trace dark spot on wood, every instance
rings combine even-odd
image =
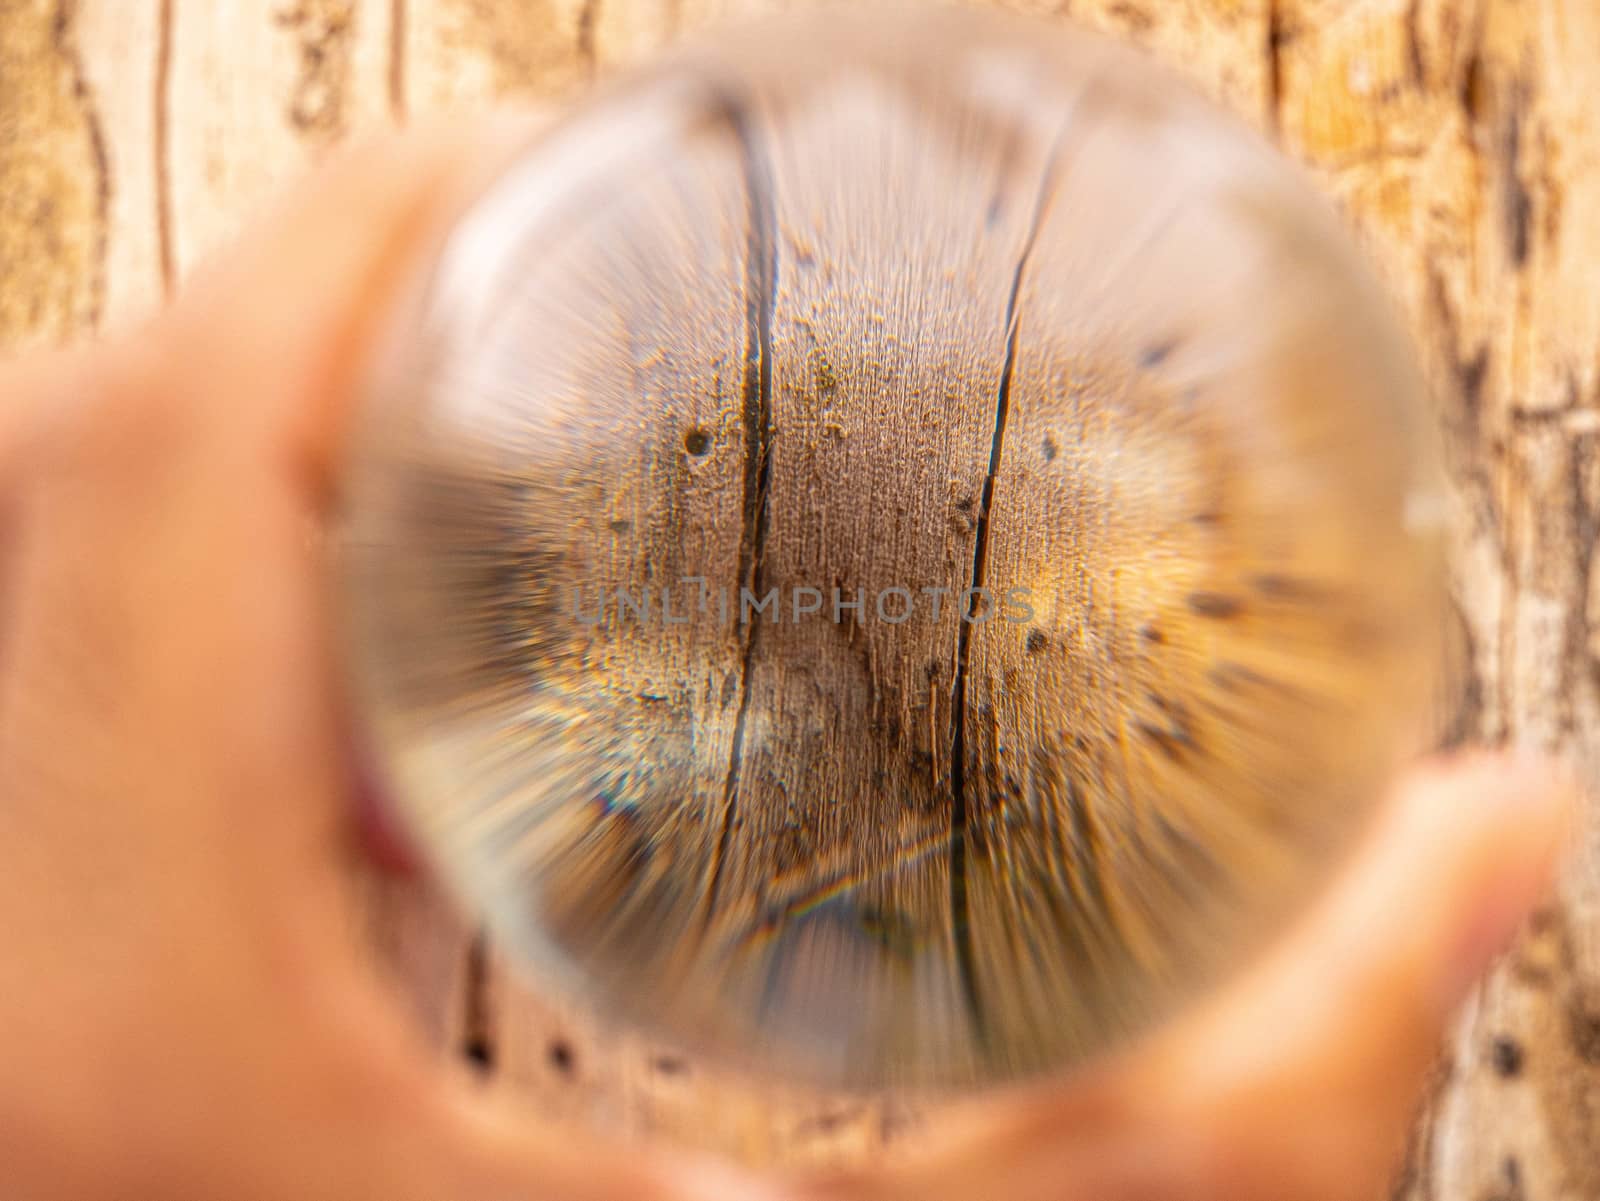
[[[1268,676],[1250,667],[1238,663],[1224,662],[1215,665],[1208,672],[1208,680],[1221,691],[1235,694],[1247,688],[1268,689],[1286,699],[1306,700],[1305,693],[1294,684]]]
[[[1251,577],[1250,585],[1260,595],[1269,599],[1290,602],[1307,602],[1325,599],[1325,590],[1314,582],[1276,573],[1263,573]]]
[[[710,435],[705,431],[697,427],[689,430],[684,437],[684,447],[688,454],[695,457],[702,457],[708,453],[711,445]]]
[[[916,929],[912,919],[901,910],[877,905],[863,905],[856,915],[856,923],[861,932],[884,951],[908,962],[916,952]]]
[[[1185,750],[1192,746],[1192,741],[1186,728],[1180,725],[1164,727],[1140,720],[1134,727],[1139,734],[1152,743],[1172,762],[1181,762]]]
[[[799,1123],[797,1132],[804,1136],[827,1136],[834,1133],[859,1116],[859,1111],[848,1109],[830,1109],[813,1114]]]
[[[1487,1195],[1484,1201],[1525,1201],[1519,1161],[1515,1156],[1507,1156],[1502,1163],[1503,1185]]]
[[[1481,119],[1487,103],[1486,88],[1481,54],[1475,51],[1467,62],[1462,74],[1459,95],[1460,104],[1470,124],[1477,124]]]
[[[624,534],[628,532],[632,529],[632,521],[625,519],[618,519],[610,522],[609,527],[612,532],[620,534]]]
[[[578,56],[592,74],[597,70],[596,33],[599,0],[585,0],[576,17],[575,39]]]
[[[1154,26],[1154,19],[1144,6],[1123,1],[1112,4],[1107,10],[1109,15],[1119,20],[1131,33],[1145,33]]]
[[[1218,525],[1222,522],[1220,513],[1212,510],[1205,510],[1192,515],[1191,520],[1194,524],[1210,527]]]
[[[305,0],[274,14],[277,25],[295,35],[300,66],[287,113],[289,124],[299,133],[328,141],[339,136],[346,128],[345,100],[349,88],[352,63],[353,6],[346,0]]]
[[[1554,977],[1548,966],[1541,963],[1527,961],[1519,958],[1512,961],[1510,969],[1512,976],[1520,983],[1532,989],[1541,990],[1549,988],[1554,982]]]
[[[956,501],[955,508],[960,512],[964,514],[970,514],[973,510],[976,504],[976,498],[971,496],[966,496]]]
[[[1524,266],[1530,253],[1532,200],[1518,169],[1522,132],[1522,114],[1519,102],[1513,102],[1507,118],[1504,178],[1506,234],[1510,258],[1513,266],[1519,269]]]
[[[1580,1002],[1575,1002],[1568,1010],[1569,1036],[1573,1049],[1584,1062],[1591,1065],[1600,1065],[1600,1011],[1591,1010]]]
[[[1524,1051],[1520,1044],[1509,1037],[1502,1036],[1494,1039],[1491,1045],[1491,1063],[1496,1074],[1503,1079],[1514,1079],[1521,1074],[1524,1064]]]
[[[1198,616],[1221,620],[1231,619],[1238,616],[1244,608],[1243,603],[1238,598],[1219,593],[1204,591],[1191,592],[1186,599],[1189,609]]]
[[[1146,623],[1139,628],[1139,636],[1143,642],[1154,645],[1160,645],[1166,643],[1166,638],[1162,630],[1152,623]]]
[[[878,1131],[880,1140],[886,1144],[898,1140],[901,1135],[914,1127],[915,1123],[910,1115],[886,1103],[878,1118]]]
[[[1490,361],[1490,350],[1485,344],[1469,359],[1458,362],[1456,366],[1457,379],[1464,411],[1475,421],[1480,410],[1485,381]]]
[[[494,1056],[492,1048],[485,1038],[478,1036],[473,1036],[465,1040],[462,1046],[462,1055],[475,1069],[486,1073],[492,1071],[494,1064]]]
[[[1024,642],[1027,652],[1036,654],[1045,650],[1049,644],[1048,638],[1042,631],[1035,629],[1029,631]]]
[[[1053,436],[1046,435],[1042,444],[1042,453],[1046,462],[1053,462],[1059,453],[1059,447]]]
[[[550,1041],[546,1050],[547,1061],[552,1068],[561,1075],[570,1077],[575,1072],[575,1057],[571,1044],[564,1039],[558,1038]]]
[[[651,1061],[651,1069],[659,1075],[676,1077],[688,1073],[688,1063],[678,1055],[663,1054],[655,1056]]]
[[[1138,358],[1139,366],[1144,369],[1151,369],[1157,367],[1167,360],[1180,343],[1174,338],[1150,345],[1141,352]]]
[[[993,230],[1004,213],[1004,195],[1003,190],[997,189],[986,208],[985,217],[985,228]]]
[[[1423,57],[1420,24],[1421,0],[1410,0],[1405,17],[1405,32],[1407,56],[1410,79],[1413,86],[1420,88],[1424,85],[1426,78],[1425,62]]]
[[[1554,906],[1545,905],[1535,909],[1528,919],[1528,928],[1530,933],[1537,936],[1558,935],[1564,934],[1564,917]]]

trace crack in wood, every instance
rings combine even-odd
[[[85,125],[93,164],[94,188],[93,244],[88,272],[89,308],[87,322],[90,328],[98,328],[104,314],[113,181],[104,127],[74,34],[74,23],[78,13],[78,0],[60,0],[52,20],[51,37],[53,47],[66,66],[73,94]]]
[[[978,1043],[987,1038],[983,1001],[978,988],[970,925],[968,886],[969,812],[966,730],[971,647],[970,634],[986,578],[992,502],[1003,455],[1020,326],[1020,296],[1027,265],[1049,207],[1066,138],[1078,125],[1078,113],[1095,86],[1091,82],[1056,138],[1047,158],[1030,222],[1015,266],[1005,314],[1005,352],[998,386],[987,467],[978,503],[968,590],[968,611],[958,617],[956,662],[951,693],[950,810],[948,860],[950,910],[958,976],[964,1000]]]
[[[742,405],[745,445],[742,530],[738,564],[739,585],[760,598],[764,582],[763,561],[769,523],[771,448],[773,433],[772,398],[772,330],[776,293],[778,239],[772,177],[759,136],[742,97],[730,94],[722,97],[723,113],[739,144],[748,205],[746,268],[746,345]],[[751,696],[750,679],[761,622],[753,619],[745,628],[740,667],[738,707],[725,782],[720,830],[713,855],[707,891],[705,920],[709,923],[715,912],[736,817]]]
[[[1412,85],[1421,90],[1426,85],[1426,66],[1422,46],[1421,23],[1421,0],[1409,0],[1404,20],[1404,28],[1407,63]]]
[[[1585,469],[1593,460],[1594,436],[1578,435],[1571,438],[1563,449],[1567,459],[1567,485],[1573,564],[1572,591],[1563,617],[1561,677],[1562,712],[1559,725],[1563,736],[1570,738],[1579,733],[1579,716],[1576,703],[1580,692],[1580,679],[1586,680],[1591,688],[1600,693],[1600,666],[1592,655],[1589,603],[1597,540],[1600,536],[1600,516],[1585,489]]]
[[[1512,269],[1520,271],[1527,262],[1531,248],[1532,199],[1519,170],[1523,138],[1523,112],[1525,105],[1525,87],[1519,83],[1512,87],[1506,122],[1502,183],[1504,200],[1505,236]]]
[[[177,271],[175,257],[171,171],[171,127],[170,110],[173,52],[173,36],[176,0],[159,0],[153,102],[153,128],[152,143],[156,220],[156,246],[163,292],[169,299],[175,289]]]
[[[590,76],[594,76],[598,69],[596,41],[596,28],[601,4],[601,0],[584,0],[576,18],[576,45],[579,58],[585,65]]]
[[[1275,140],[1281,140],[1284,92],[1282,49],[1289,39],[1283,8],[1283,0],[1268,0],[1265,27],[1266,82],[1266,106],[1265,123]]]
[[[484,1073],[494,1073],[498,1059],[498,1039],[491,1002],[489,951],[486,936],[480,931],[473,939],[467,951],[462,980],[462,1016],[460,1052],[464,1058]]]
[[[407,117],[406,88],[408,17],[407,0],[391,0],[390,9],[387,80],[389,109],[392,119],[403,125]]]

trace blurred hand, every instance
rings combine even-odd
[[[527,127],[514,121],[474,137],[416,137],[375,147],[326,168],[148,328],[119,343],[13,365],[0,381],[0,1055],[0,1191],[21,1201],[191,1198],[276,1201],[718,1198],[859,1198],[1141,1201],[1370,1198],[1381,1195],[1448,1017],[1544,890],[1573,798],[1570,782],[1540,762],[1482,758],[1426,767],[1405,782],[1360,858],[1298,934],[1202,1011],[1067,1083],[1008,1095],[951,1115],[920,1152],[845,1176],[761,1179],[669,1150],[613,1147],[542,1128],[431,1057],[351,938],[344,868],[356,805],[328,626],[320,528],[333,494],[344,419],[372,330],[426,243],[522,141]]]

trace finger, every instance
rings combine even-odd
[[[528,136],[528,124],[511,121],[475,133],[383,142],[333,163],[281,205],[244,243],[202,271],[175,311],[132,339],[95,351],[67,406],[51,406],[46,436],[28,439],[41,461],[29,471],[27,514],[10,568],[7,670],[0,682],[8,803],[0,825],[29,825],[30,845],[72,847],[74,864],[52,868],[82,881],[84,903],[116,907],[153,861],[184,866],[166,877],[175,897],[208,895],[192,877],[205,864],[276,897],[280,916],[319,946],[342,934],[323,906],[338,885],[331,868],[346,819],[347,768],[326,629],[323,573],[314,536],[319,474],[332,455],[365,340],[404,273],[415,269],[429,233]]]
[[[319,540],[347,425],[380,327],[457,214],[544,124],[545,115],[527,109],[484,119],[464,138],[458,126],[407,132],[343,155],[293,190],[249,238],[197,272],[162,332],[183,358],[180,371],[166,373],[161,386],[170,402],[208,428],[218,444],[214,457],[236,447],[269,486],[284,487],[306,516],[298,540]],[[341,719],[343,775],[347,804],[328,816],[349,822],[377,866],[406,875],[416,871],[419,858],[396,821],[356,734]],[[311,830],[308,845],[317,846],[322,834]]]
[[[1448,1023],[1455,1011],[1547,891],[1561,852],[1568,844],[1578,795],[1572,776],[1551,763],[1516,757],[1473,757],[1431,764],[1408,780],[1357,864],[1297,936],[1227,998],[1166,1039],[1143,1068],[1148,1089],[1170,1108],[1175,1126],[1202,1130],[1230,1163],[1217,1165],[1233,1197],[1358,1197],[1379,1195],[1390,1177]]]
[[[82,379],[84,363],[91,353],[81,349],[59,349],[32,353],[24,357],[0,363],[0,507],[14,494],[14,488],[29,457],[29,450],[40,419],[54,406],[69,404]]]
[[[1547,888],[1571,819],[1576,793],[1570,778],[1546,764],[1503,759],[1472,759],[1431,765],[1410,777],[1344,878],[1295,934],[1225,993],[1121,1059],[1094,1066],[1067,1085],[971,1107],[937,1134],[937,1151],[920,1161],[814,1185],[811,1196],[952,1198],[991,1194],[1023,1201],[1208,1201],[1313,1201],[1382,1196],[1450,1014]]]
[[[549,1198],[564,1201],[784,1201],[795,1196],[783,1185],[710,1156],[635,1140],[624,1146],[590,1133],[530,1119],[530,1115],[503,1096],[459,1089],[445,1098],[452,1109],[448,1119],[434,1123],[434,1128],[450,1132],[440,1145],[448,1150],[452,1170],[442,1195],[479,1198]]]
[[[0,672],[6,662],[10,565],[14,556],[23,490],[37,456],[34,448],[46,419],[70,407],[84,392],[88,352],[53,352],[33,354],[24,359],[0,365]]]
[[[1,846],[0,909],[26,915],[0,964],[0,990],[28,999],[6,1033],[20,1075],[49,1080],[56,1105],[38,1105],[42,1129],[117,1129],[135,1154],[201,1156],[175,1135],[226,1109],[239,1119],[205,1155],[219,1164],[269,1163],[270,1133],[305,1149],[304,1165],[342,1162],[329,1145],[365,1145],[327,1086],[325,1060],[352,1066],[337,1077],[359,1090],[381,1064],[414,1074],[423,1057],[370,970],[351,953],[341,861],[348,765],[326,632],[324,575],[313,528],[363,344],[388,298],[462,194],[496,171],[528,131],[495,125],[476,135],[384,143],[327,167],[233,251],[204,270],[175,309],[129,339],[88,353],[72,373],[32,364],[17,389],[45,418],[7,422],[1,455],[28,463],[7,582],[8,627],[0,684]],[[138,1080],[145,1103],[124,1117],[105,1079]],[[244,1044],[219,1092],[214,1056]],[[428,1133],[414,1127],[397,1162],[412,1163]],[[126,1031],[184,1030],[176,1047]],[[72,1014],[106,1017],[71,1028]]]

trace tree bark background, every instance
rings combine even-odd
[[[1069,17],[1138,42],[1273,136],[1335,195],[1411,323],[1432,382],[1452,479],[1458,529],[1448,695],[1441,740],[1566,747],[1600,784],[1600,575],[1592,570],[1600,513],[1600,128],[1591,118],[1600,89],[1600,0],[989,0]],[[189,268],[331,143],[388,124],[481,108],[498,96],[559,96],[717,18],[774,6],[779,0],[0,0],[0,348],[16,350],[125,326],[179,287]],[[580,1116],[778,1162],[854,1159],[915,1131],[915,1116],[897,1104],[795,1094],[736,1080],[526,992],[423,886],[362,879],[367,940],[395,973],[435,1042],[473,1056],[500,1086],[520,1090],[554,1117]],[[1407,1201],[1600,1201],[1600,817],[1591,812],[1560,894],[1459,1018],[1394,1192]]]

